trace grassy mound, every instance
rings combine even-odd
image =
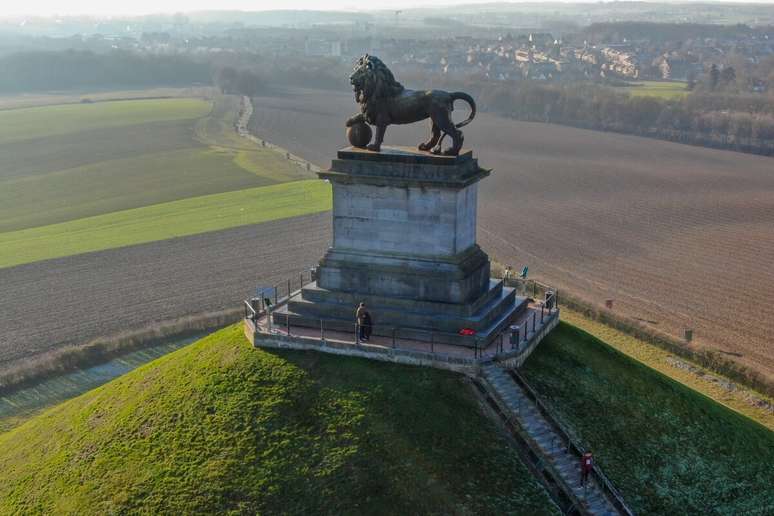
[[[598,461],[636,512],[654,514],[774,514],[774,500],[771,489],[774,484],[774,432],[742,416],[616,351],[592,336],[567,324],[561,324],[546,340],[525,365],[524,372],[535,388],[559,413],[563,420],[575,429],[581,441],[595,453]]]
[[[269,513],[511,513],[532,514],[555,513],[555,508],[495,427],[480,411],[472,392],[458,374],[310,353],[270,353],[250,348],[238,327],[229,327],[40,415],[0,436],[0,512],[111,513],[133,512],[182,514],[206,512]]]

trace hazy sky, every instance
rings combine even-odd
[[[27,14],[35,15],[72,14],[129,14],[162,13],[209,10],[237,10],[254,11],[280,9],[341,10],[357,10],[356,6],[366,5],[369,9],[378,8],[391,9],[389,8],[447,5],[457,3],[490,3],[494,0],[380,0],[363,2],[356,0],[170,0],[163,1],[141,0],[58,0],[9,0],[0,7],[0,16]]]
[[[299,9],[326,10],[354,10],[365,5],[369,9],[383,9],[432,6],[455,4],[490,3],[497,0],[378,0],[365,2],[354,0],[171,0],[163,1],[135,0],[5,0],[0,8],[0,17],[23,14],[40,15],[99,14],[97,15],[124,14],[167,13],[183,11],[216,10],[244,10]],[[770,3],[774,0],[762,0],[762,3]]]

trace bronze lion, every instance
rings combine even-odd
[[[347,127],[360,123],[366,123],[376,127],[374,142],[366,148],[379,152],[388,125],[395,124],[409,124],[429,118],[431,122],[431,135],[428,141],[419,144],[418,149],[424,151],[431,150],[433,154],[458,155],[462,147],[464,137],[459,128],[468,124],[476,115],[476,106],[472,97],[464,92],[449,92],[438,90],[417,91],[405,89],[394,77],[391,71],[379,58],[366,54],[357,61],[350,79],[355,95],[356,102],[360,105],[361,113],[353,116],[347,120]],[[471,109],[470,117],[455,125],[451,117],[455,100],[462,100],[468,103]],[[452,137],[452,145],[445,150],[441,151],[441,144],[446,135]]]

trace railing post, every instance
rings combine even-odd
[[[434,353],[434,333],[435,332],[431,331],[431,343],[430,341],[431,347],[431,354]]]
[[[304,280],[303,276],[303,272],[302,271],[299,275],[300,279],[300,285],[299,289],[301,289],[303,288]]]
[[[287,281],[287,285],[288,295],[287,293],[288,300],[290,299],[291,287],[291,280],[289,277]]]
[[[291,325],[290,320],[290,314],[288,313],[286,317],[287,332],[287,336],[289,337],[291,336],[290,325]]]
[[[536,314],[537,313],[533,312],[533,318],[532,316],[533,322],[533,333],[537,332],[536,331]]]
[[[359,324],[356,322],[354,326],[355,328],[355,345],[359,345],[360,344],[359,337]]]
[[[322,319],[320,319],[320,340],[323,341],[325,340],[324,327],[324,320]]]
[[[393,327],[392,334],[392,348],[395,349],[396,349],[396,334],[397,328],[395,327]]]

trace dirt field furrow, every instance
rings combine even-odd
[[[0,284],[4,288],[0,300],[0,369],[11,366],[14,362],[64,345],[81,343],[129,329],[141,329],[156,322],[188,315],[237,307],[261,285],[270,286],[313,266],[327,247],[330,239],[330,215],[323,213],[157,242],[0,269]]]

